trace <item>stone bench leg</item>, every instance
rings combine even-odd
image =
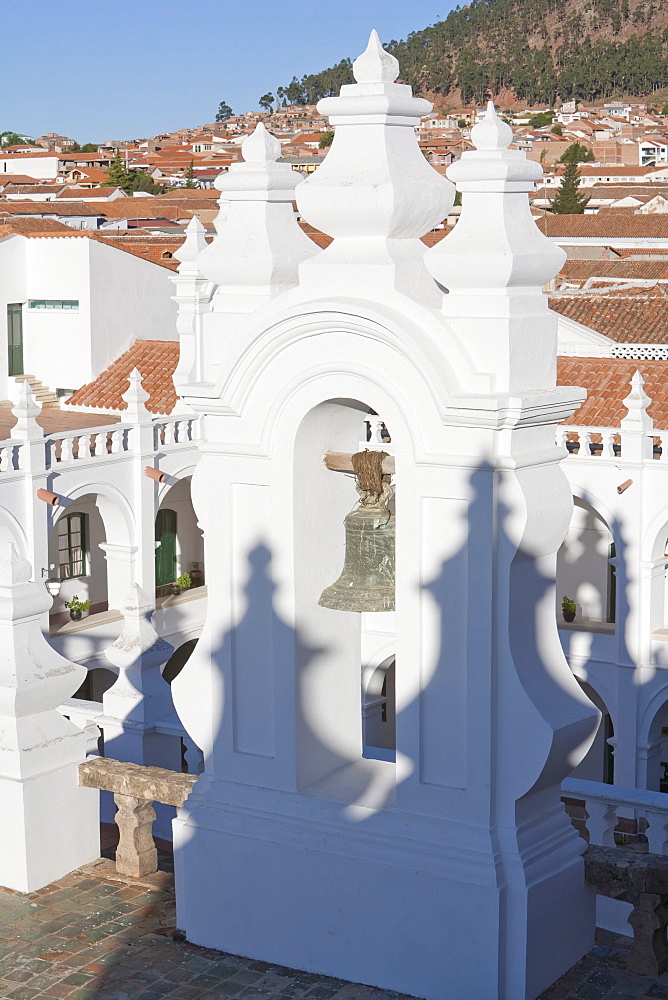
[[[633,928],[634,942],[627,960],[627,970],[639,975],[657,977],[668,969],[668,942],[667,937],[668,915],[668,904],[665,896],[648,893],[638,893],[634,901],[634,907],[629,917],[629,922]]]
[[[157,850],[153,839],[152,826],[156,816],[152,801],[121,794],[115,794],[114,799],[118,809],[115,817],[115,821],[119,829],[120,838],[116,853],[116,869],[119,874],[135,877],[140,877],[156,872],[158,865]]]

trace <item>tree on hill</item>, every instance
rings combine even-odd
[[[583,162],[594,162],[594,156],[593,151],[583,144],[576,141],[569,146],[560,157],[559,162],[566,164],[574,163],[575,164]]]
[[[261,108],[270,114],[273,110],[273,106],[274,98],[271,93],[266,93],[259,99],[258,103]]]
[[[98,148],[98,144],[92,143],[87,143],[82,146],[80,151],[84,153],[92,153],[97,152]]]
[[[219,105],[218,111],[215,117],[215,122],[220,123],[226,123],[233,114],[232,108],[225,102],[221,101]]]
[[[576,162],[569,162],[562,177],[560,185],[551,204],[551,211],[556,214],[583,214],[590,197],[580,192],[580,174]]]
[[[190,164],[185,174],[186,182],[184,186],[187,189],[193,189],[197,187],[196,176],[194,171],[194,167],[193,160],[191,160]]]
[[[559,136],[563,136],[563,127],[559,122],[551,127],[550,131],[551,133]]]
[[[334,130],[328,130],[322,134],[318,144],[319,148],[322,149],[329,147],[332,144],[334,136]]]
[[[120,151],[117,148],[115,156],[107,172],[107,184],[110,186],[118,187],[129,193],[132,189],[132,178],[130,173],[126,168],[121,158]]]
[[[563,0],[467,0],[442,20],[385,46],[400,62],[402,82],[410,84],[420,96],[453,96],[456,91],[463,106],[510,89],[523,103],[555,105],[557,98],[596,101],[618,95],[647,95],[668,85],[668,31],[665,20],[665,0]],[[338,91],[341,85],[353,82],[350,60],[343,60],[335,66],[294,79],[285,89],[290,103],[313,103]]]

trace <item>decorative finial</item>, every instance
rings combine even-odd
[[[631,379],[631,391],[627,397],[622,401],[627,410],[630,417],[633,412],[639,412],[644,413],[653,400],[644,392],[644,379],[640,371],[637,369]]]
[[[259,122],[254,131],[241,145],[243,159],[247,162],[264,164],[277,161],[281,153],[281,144],[266,128],[263,123]]]
[[[399,75],[399,62],[395,57],[383,49],[377,31],[372,29],[366,50],[353,62],[353,74],[357,83],[394,83]]]
[[[126,410],[129,418],[137,419],[147,414],[145,406],[150,397],[143,385],[142,376],[136,366],[130,373],[128,377],[129,381],[129,387],[122,395],[122,399],[125,401],[126,407],[119,407]]]
[[[500,150],[508,148],[513,139],[513,132],[509,125],[500,118],[496,112],[493,102],[489,100],[484,118],[474,126],[471,132],[471,139],[477,150],[482,151]]]
[[[186,234],[183,242],[173,254],[173,257],[180,261],[181,264],[194,262],[199,252],[207,246],[205,235],[206,231],[200,220],[198,215],[194,214],[191,219],[186,228]]]

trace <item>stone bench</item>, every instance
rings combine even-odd
[[[199,777],[161,768],[119,761],[111,758],[91,757],[79,765],[79,785],[112,792],[117,806],[115,821],[119,830],[119,842],[116,852],[116,870],[121,874],[134,877],[142,877],[157,871],[158,859],[152,832],[152,824],[156,817],[153,803],[157,802],[181,808]]]
[[[586,880],[599,894],[631,903],[634,907],[628,919],[633,931],[633,944],[627,960],[627,969],[636,974],[656,977],[668,969],[668,857],[625,848],[590,845],[584,855]]]

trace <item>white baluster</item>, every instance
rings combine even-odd
[[[601,457],[606,458],[615,458],[614,445],[615,432],[614,429],[605,429],[601,431],[602,445]]]
[[[201,774],[204,769],[204,756],[201,750],[188,735],[184,734],[182,738],[185,752],[184,754],[189,774]]]
[[[590,843],[602,846],[615,846],[614,835],[614,829],[617,823],[616,808],[615,804],[600,799],[586,799],[586,810],[588,815],[587,826],[590,837]]]
[[[59,461],[62,463],[70,461],[73,455],[73,438],[70,436],[65,436],[59,439],[60,447],[60,456]]]
[[[116,454],[120,451],[121,435],[122,433],[120,429],[111,429],[107,435],[107,454]]]
[[[647,807],[645,810],[645,817],[649,825],[646,831],[646,835],[648,842],[648,848],[651,853],[663,854],[666,853],[665,846],[668,839],[668,812],[665,810],[657,810]]]
[[[175,425],[174,421],[166,421],[163,426],[164,428],[163,444],[166,447],[175,443]]]
[[[591,457],[591,451],[590,446],[592,434],[589,430],[583,429],[579,431],[579,457]]]
[[[567,452],[567,438],[570,431],[568,427],[561,426],[557,428],[556,441],[556,446]]]
[[[11,448],[3,444],[0,448],[0,472],[4,472],[8,471],[8,458],[11,453]]]

